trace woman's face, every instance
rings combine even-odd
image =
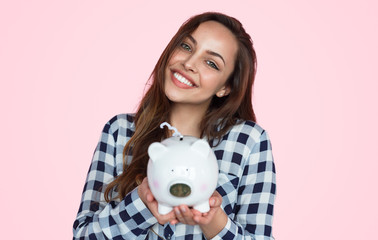
[[[207,108],[209,105],[213,96],[216,95],[219,97],[227,95],[230,90],[226,83],[228,78],[234,70],[235,59],[238,48],[236,40],[232,32],[220,23],[213,21],[202,22],[195,31],[183,40],[183,41],[172,54],[165,71],[165,94],[173,103],[194,104]]]

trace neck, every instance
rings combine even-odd
[[[173,104],[170,116],[170,124],[178,129],[179,132],[183,135],[188,135],[196,137],[200,137],[201,133],[200,124],[206,112],[207,108],[202,107],[190,104]]]

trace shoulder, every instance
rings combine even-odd
[[[251,152],[256,146],[263,142],[263,144],[269,143],[269,138],[265,129],[255,122],[251,121],[239,121],[238,123],[231,127],[228,131],[220,140],[219,144],[214,148],[217,150],[223,150],[231,152],[237,152],[240,154],[244,155]]]
[[[248,120],[246,121],[241,121],[239,122],[235,125],[231,127],[228,133],[229,134],[233,135],[246,136],[253,139],[253,140],[258,141],[259,138],[260,140],[261,135],[265,134],[266,132],[262,127],[255,122]]]
[[[134,114],[128,114],[124,113],[122,114],[118,114],[111,118],[105,125],[103,129],[103,132],[109,133],[114,135],[114,134],[118,135],[119,134],[130,136],[134,133],[135,129],[134,118]]]
[[[267,137],[267,132],[260,125],[255,122],[247,120],[248,121],[241,121],[231,127],[227,134],[223,137],[225,138],[232,141],[249,145],[254,145],[254,143],[260,142],[263,137],[264,139],[266,135]]]

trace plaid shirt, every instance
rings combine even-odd
[[[134,132],[135,128],[132,115],[121,114],[114,117],[104,127],[100,140],[94,153],[93,159],[87,177],[78,214],[73,226],[74,239],[168,239],[205,239],[199,226],[192,226],[179,223],[175,225],[166,224],[161,226],[139,197],[136,188],[132,191],[120,202],[114,201],[107,203],[104,199],[104,192],[106,185],[123,172],[123,148]],[[217,190],[223,197],[222,208],[229,217],[225,228],[212,239],[238,239],[273,240],[272,233],[272,219],[276,188],[275,179],[275,170],[269,137],[265,131],[254,122],[246,121],[232,127],[230,131],[223,137],[219,145],[213,148],[219,164],[219,176]]]

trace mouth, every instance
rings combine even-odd
[[[193,82],[189,80],[179,73],[177,72],[173,72],[173,76],[176,80],[185,85],[191,87],[197,87]]]

